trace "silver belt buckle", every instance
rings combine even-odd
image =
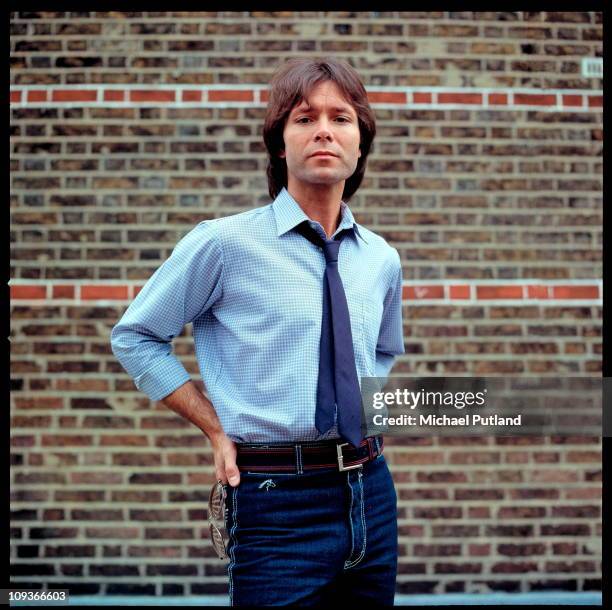
[[[336,445],[337,449],[337,459],[339,467],[339,471],[345,471],[354,469],[358,468],[362,468],[363,464],[357,464],[350,466],[344,466],[344,460],[342,452],[342,447],[350,444],[347,441],[346,443],[338,444]]]

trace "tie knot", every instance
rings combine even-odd
[[[350,229],[345,229],[339,232],[334,239],[325,239],[306,221],[305,221],[296,227],[297,231],[314,244],[322,248],[324,253],[327,264],[338,262],[338,256],[340,245],[342,240],[350,231]]]
[[[327,264],[334,263],[338,262],[338,255],[341,242],[340,240],[335,240],[325,240],[323,243],[323,250]]]

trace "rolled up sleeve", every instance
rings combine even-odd
[[[222,249],[215,220],[200,223],[179,241],[169,258],[158,268],[132,302],[120,320],[112,329],[110,342],[113,353],[139,389],[152,400],[160,400],[191,379],[190,375],[173,352],[171,343],[174,337],[180,334],[185,325],[204,313],[222,296],[223,260]]]

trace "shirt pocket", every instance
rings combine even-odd
[[[376,373],[376,351],[382,318],[383,310],[383,302],[371,296],[364,296],[362,303],[362,346],[365,365],[368,375],[373,377]]]

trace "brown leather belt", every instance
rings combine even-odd
[[[273,471],[287,472],[292,471],[298,473],[308,470],[328,468],[337,468],[342,471],[358,468],[382,454],[384,443],[383,436],[366,437],[357,449],[341,439],[336,439],[325,441],[306,441],[298,443],[272,444],[236,444],[237,450],[237,465],[240,471],[266,472]]]

